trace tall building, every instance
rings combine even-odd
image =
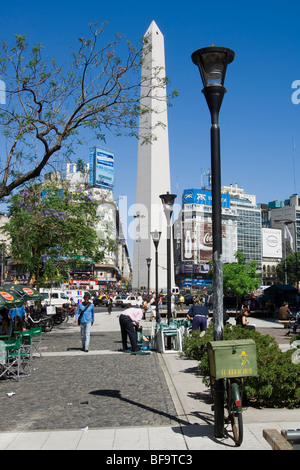
[[[275,201],[269,202],[269,206],[271,225],[272,228],[282,229],[283,233],[282,239],[283,243],[283,255],[284,257],[290,253],[300,251],[300,202],[298,194],[294,194],[288,199],[284,201]],[[284,229],[284,225],[287,225],[288,231]],[[288,236],[290,232],[291,237]]]
[[[135,229],[133,270],[133,288],[148,287],[148,271],[146,259],[151,258],[149,274],[149,286],[152,291],[155,287],[155,248],[150,233],[156,230],[161,231],[161,237],[158,247],[158,285],[159,289],[167,287],[167,224],[161,200],[159,196],[171,191],[170,177],[168,129],[167,108],[167,95],[164,80],[166,75],[165,68],[164,37],[156,24],[153,20],[145,34],[152,46],[149,52],[144,54],[144,61],[142,67],[141,107],[150,111],[140,115],[139,125],[139,137],[137,171],[136,198]],[[156,138],[150,143],[144,142],[151,133]],[[171,282],[174,286],[174,272],[172,268]],[[173,269],[173,256],[172,255],[171,265]]]
[[[176,279],[178,286],[181,282],[185,286],[194,285],[199,286],[211,283],[205,277],[210,268],[209,263],[213,256],[212,221],[212,195],[210,190],[204,189],[185,189],[183,195],[182,210],[174,226],[174,235],[176,246]],[[235,254],[238,249],[245,255],[245,262],[256,261],[258,272],[262,268],[262,245],[261,210],[256,206],[256,196],[245,194],[243,189],[232,185],[221,187],[222,223],[222,263],[236,262]]]
[[[197,286],[211,284],[211,280],[206,280],[206,276],[211,267],[209,263],[213,256],[212,215],[212,194],[210,190],[204,189],[188,189],[183,191],[182,206],[182,210],[174,225],[174,238],[176,246],[176,278],[177,284],[183,283],[183,286],[188,287],[193,284]],[[237,224],[235,211],[232,210],[230,205],[231,199],[228,194],[221,194],[222,218],[222,261],[227,263],[235,261],[235,253],[237,249]]]
[[[93,285],[95,289],[113,290],[127,287],[127,285],[122,285],[122,281],[126,283],[131,284],[132,277],[130,260],[117,205],[113,196],[112,188],[113,173],[110,171],[113,167],[111,163],[111,153],[97,149],[92,149],[90,153],[90,163],[81,171],[79,171],[76,164],[71,163],[67,165],[66,178],[71,189],[80,187],[89,191],[94,200],[98,202],[98,212],[101,216],[101,220],[96,228],[99,236],[104,239],[108,238],[120,240],[112,252],[106,251],[103,262],[84,266],[80,271],[78,267],[74,270],[71,283],[78,285]],[[93,282],[88,281],[86,271],[92,272]],[[97,156],[97,160],[93,158]]]
[[[257,264],[257,270],[261,272],[262,266],[262,233],[261,210],[256,203],[256,196],[254,195],[245,194],[243,189],[236,186],[238,185],[222,186],[222,192],[230,195],[231,203],[231,208],[237,219],[237,250],[242,252],[245,257],[245,262],[255,261]]]

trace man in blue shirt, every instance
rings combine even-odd
[[[194,305],[190,308],[187,314],[188,319],[192,321],[192,330],[194,331],[200,328],[201,332],[205,332],[207,327],[207,320],[209,316],[209,311],[205,305],[203,305],[203,298],[200,298],[200,300],[196,300]]]
[[[75,323],[78,323],[78,319],[80,319],[81,336],[82,342],[82,350],[88,353],[90,342],[90,333],[91,327],[94,322],[94,305],[90,301],[91,296],[89,292],[85,292],[83,302],[79,304],[76,314],[75,319]]]
[[[10,309],[8,313],[9,316],[13,323],[13,329],[16,331],[20,331],[23,329],[24,323],[26,319],[26,311],[24,305],[22,307]]]

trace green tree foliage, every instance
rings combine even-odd
[[[243,296],[247,295],[255,290],[259,286],[260,282],[260,278],[256,271],[256,262],[253,261],[246,264],[244,261],[244,256],[241,252],[237,251],[236,256],[237,262],[233,263],[223,264],[223,288],[224,294],[232,295],[237,297],[237,302]]]
[[[291,285],[296,285],[297,281],[299,281],[300,277],[300,253],[295,252],[290,254],[277,265],[276,269],[277,275],[281,283],[285,283],[285,269],[287,276],[287,283]]]
[[[32,185],[11,198],[10,215],[9,221],[4,227],[4,231],[11,237],[11,253],[13,260],[20,262],[24,271],[30,274],[30,283],[40,286],[67,279],[70,267],[83,263],[85,258],[90,259],[94,262],[98,262],[103,259],[105,250],[113,250],[114,242],[107,238],[100,239],[96,230],[96,226],[99,221],[97,213],[98,202],[94,201],[89,193],[80,190],[73,192],[69,191],[66,184],[57,185],[49,182],[42,185]]]
[[[141,77],[141,65],[144,56],[151,52],[151,45],[145,38],[138,49],[127,41],[125,45],[122,36],[117,35],[108,43],[103,35],[104,28],[90,25],[90,38],[78,38],[78,48],[70,53],[66,52],[63,66],[58,65],[56,60],[47,57],[41,44],[29,46],[25,35],[16,35],[13,47],[4,41],[0,50],[0,76],[6,86],[6,103],[0,107],[0,131],[4,136],[7,154],[1,156],[2,168],[0,175],[0,199],[11,194],[14,189],[39,176],[47,164],[58,165],[54,160],[55,154],[60,161],[71,157],[76,146],[82,144],[83,135],[90,132],[94,138],[105,140],[105,133],[109,131],[115,135],[137,135],[139,115],[156,111],[146,106],[144,97],[155,94],[159,96],[159,90],[166,87],[167,81],[157,66],[152,77]],[[145,136],[145,140],[155,138],[154,129],[153,134]]]

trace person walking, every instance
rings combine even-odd
[[[207,328],[207,320],[209,317],[209,312],[208,308],[203,305],[203,298],[195,299],[194,303],[187,313],[187,318],[192,321],[192,330],[194,331],[200,329],[201,333],[205,332]]]
[[[112,304],[113,300],[111,294],[108,299],[107,307],[108,311],[109,316],[110,315],[112,311]]]
[[[125,351],[128,349],[127,344],[127,338],[128,336],[131,346],[131,351],[135,353],[138,349],[137,344],[137,335],[136,330],[141,328],[139,324],[141,320],[145,314],[147,310],[147,305],[143,305],[141,308],[131,307],[127,309],[122,313],[120,314],[119,318],[119,322],[121,330],[121,334],[123,351]]]
[[[81,330],[82,350],[88,353],[90,344],[90,333],[91,327],[94,322],[94,305],[90,302],[91,296],[89,292],[85,292],[83,299],[83,302],[79,304],[76,314],[75,319],[75,323],[79,323]]]

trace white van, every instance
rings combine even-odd
[[[70,296],[69,296],[63,291],[62,290],[53,288],[54,289],[47,289],[41,288],[39,293],[42,293],[45,298],[41,302],[43,306],[51,305],[54,306],[61,306],[66,303],[70,302]]]

